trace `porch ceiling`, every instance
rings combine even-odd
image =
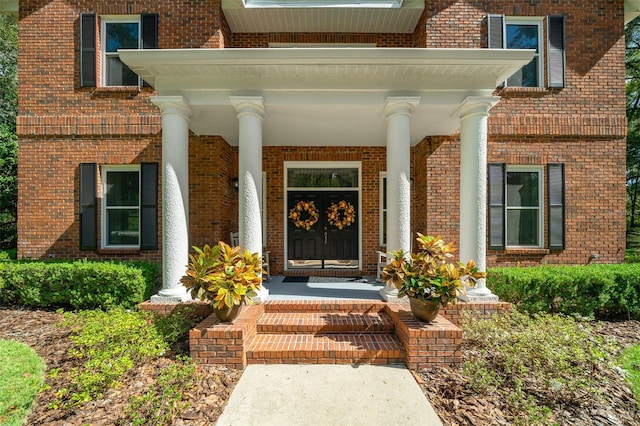
[[[183,96],[194,109],[190,128],[195,134],[222,135],[232,146],[238,142],[238,121],[229,96],[263,96],[266,112],[263,130],[263,145],[334,146],[384,146],[386,142],[386,124],[381,111],[388,96],[418,96],[421,100],[413,113],[411,133],[412,144],[416,144],[427,135],[448,135],[456,132],[460,124],[454,112],[467,96],[490,96],[497,85],[531,60],[534,51],[524,50],[464,49],[382,49],[368,48],[306,49],[200,49],[178,50],[119,50],[121,59],[155,88],[161,96]]]
[[[638,16],[640,16],[640,0],[625,0],[624,4],[625,20],[625,24],[627,24]]]
[[[351,1],[335,0],[329,1],[313,0],[222,0],[222,10],[233,32],[345,32],[376,33],[413,33],[425,7],[424,0],[391,0],[387,1],[377,0],[364,1],[356,0]]]

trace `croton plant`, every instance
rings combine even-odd
[[[418,246],[417,252],[408,254],[400,250],[392,252],[393,260],[383,268],[381,279],[399,290],[399,297],[407,296],[425,301],[430,300],[445,307],[449,303],[455,304],[459,295],[465,293],[465,286],[474,287],[477,279],[485,278],[486,273],[479,271],[474,261],[469,261],[465,264],[461,262],[451,262],[455,249],[452,243],[445,243],[441,237],[426,236],[419,233],[416,239]]]
[[[185,276],[181,277],[181,282],[191,293],[192,299],[208,300],[212,302],[214,308],[221,309],[238,305],[243,301],[248,304],[253,304],[253,298],[257,296],[257,292],[261,287],[263,270],[262,265],[262,260],[257,253],[251,253],[247,250],[242,250],[240,246],[232,247],[222,241],[215,246],[206,245],[201,249],[194,246],[195,254],[190,254]]]

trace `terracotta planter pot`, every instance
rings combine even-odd
[[[223,322],[233,322],[239,315],[243,306],[243,302],[238,305],[234,305],[231,307],[227,307],[220,309],[214,308],[214,312],[219,319]]]
[[[432,322],[437,316],[439,312],[440,307],[439,303],[431,301],[423,301],[409,296],[411,310],[415,317],[420,320],[424,321],[428,323]]]

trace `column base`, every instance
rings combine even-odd
[[[260,290],[258,290],[258,296],[253,298],[253,302],[257,304],[260,304],[267,300],[267,299],[269,295],[269,291],[266,287],[262,286]]]
[[[484,280],[479,280],[476,287],[466,287],[466,294],[462,294],[458,296],[459,299],[466,302],[496,302],[499,300],[498,296],[493,294],[489,288],[487,288],[483,281]]]
[[[191,295],[186,291],[186,288],[175,288],[173,289],[163,289],[159,291],[157,295],[151,296],[150,301],[152,303],[178,303],[188,301],[192,301]]]
[[[459,299],[464,302],[498,302],[499,300],[498,296],[493,294],[485,295],[476,295],[469,294],[465,295],[459,295]]]
[[[386,285],[384,287],[379,290],[379,294],[384,301],[389,302],[399,302],[405,299],[405,297],[401,298],[398,297],[398,290],[395,288],[390,287]]]

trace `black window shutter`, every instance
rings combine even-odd
[[[93,163],[81,163],[79,171],[80,195],[80,250],[97,250],[97,197],[96,193],[97,177],[97,164]]]
[[[96,87],[96,14],[82,13],[79,18],[80,50],[80,56],[79,60],[80,68],[80,87]]]
[[[142,49],[156,49],[158,46],[158,14],[141,14],[142,26]]]
[[[548,203],[548,237],[550,250],[563,250],[565,247],[565,184],[564,163],[547,163]]]
[[[158,49],[158,14],[141,14],[142,28],[142,49]],[[150,86],[147,82],[143,80],[143,86]]]
[[[504,15],[489,14],[487,18],[488,36],[488,48],[500,49],[505,48],[504,43]]]
[[[488,163],[488,170],[489,219],[489,248],[495,250],[504,250],[506,246],[506,239],[505,225],[506,218],[505,214],[506,198],[505,182],[506,180],[506,163]]]
[[[158,178],[158,163],[141,163],[141,181],[140,232],[140,248],[144,250],[156,250],[158,247],[158,196],[157,192],[158,188],[157,182]]]
[[[547,16],[548,42],[547,57],[548,65],[548,86],[558,88],[565,87],[565,20],[564,16]]]

